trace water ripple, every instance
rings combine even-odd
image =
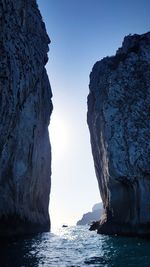
[[[135,238],[113,237],[98,235],[94,232],[90,232],[87,227],[81,227],[71,227],[59,229],[55,234],[47,233],[39,234],[31,238],[13,240],[9,242],[0,242],[0,267],[71,267],[110,267],[150,267],[150,242],[142,239]]]

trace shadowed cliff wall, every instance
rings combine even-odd
[[[49,230],[50,224],[48,210],[50,187],[51,163],[51,153],[49,140],[48,127],[51,111],[52,113],[51,90],[45,67],[48,59],[47,54],[50,41],[35,0],[2,0],[0,4],[0,121],[1,119],[0,128],[0,235],[8,235],[15,234],[30,233]]]

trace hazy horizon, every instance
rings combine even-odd
[[[100,202],[98,186],[94,170],[94,165],[91,152],[89,132],[86,122],[86,116],[87,108],[86,104],[88,92],[89,75],[95,62],[106,56],[114,55],[117,49],[121,46],[124,36],[135,33],[140,34],[149,31],[149,26],[150,19],[149,15],[150,1],[130,1],[122,2],[118,0],[111,1],[89,0],[44,0],[38,0],[39,7],[49,35],[51,40],[49,56],[49,61],[46,67],[52,88],[54,109],[51,119],[50,130],[50,134],[52,149],[52,186],[50,200],[50,213],[53,225],[60,225],[64,223],[71,224],[75,224],[81,217],[83,213],[91,210],[94,204]]]

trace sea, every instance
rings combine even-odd
[[[75,267],[114,267],[150,267],[150,241],[145,239],[124,237],[101,235],[99,235],[95,232],[91,232],[88,230],[88,226],[73,226],[69,227],[56,229],[54,233],[44,233],[33,236],[9,240],[1,240],[0,245],[0,267]]]

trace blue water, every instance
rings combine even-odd
[[[39,234],[33,237],[5,242],[4,241],[0,243],[0,267],[60,267],[99,267],[134,267],[150,267],[150,241],[136,238],[112,237],[102,235],[98,235],[94,232],[90,232],[87,227],[77,227],[60,228],[55,234],[51,233],[47,233]]]

